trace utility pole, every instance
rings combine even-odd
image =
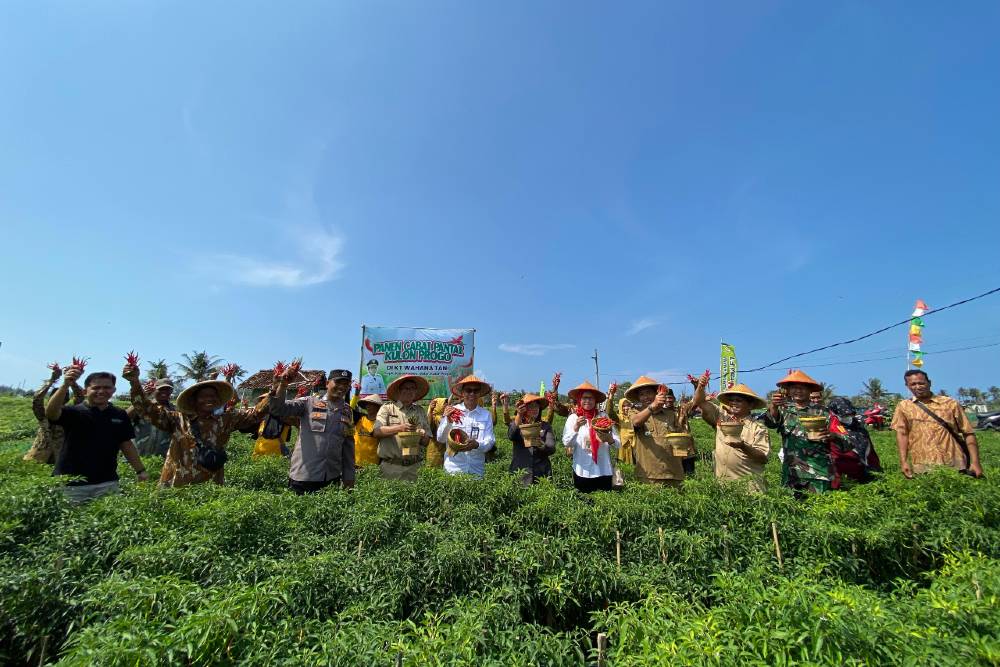
[[[595,347],[593,359],[595,363],[596,379],[596,384],[599,389],[601,386],[600,375],[599,370],[598,351]]]

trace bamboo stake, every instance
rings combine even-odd
[[[617,566],[619,570],[621,567],[621,535],[619,530],[616,530],[616,556]]]
[[[727,568],[730,563],[730,553],[728,541],[728,525],[723,523],[722,528],[723,537],[724,557]]]
[[[403,656],[402,652],[398,652],[396,656],[395,661],[395,666],[398,667],[403,667]]]
[[[781,551],[780,546],[778,532],[776,522],[772,521],[771,524],[771,531],[779,567],[783,569],[783,560]]]
[[[357,557],[361,559],[363,547],[363,540],[364,539],[360,540],[359,541],[357,552]]]
[[[598,652],[597,661],[598,667],[604,667],[606,663],[607,639],[607,635],[604,633],[598,633],[597,638],[597,646]]]
[[[659,541],[659,545],[661,562],[665,564],[666,562],[666,558],[664,542],[664,531],[662,527],[658,527]]]

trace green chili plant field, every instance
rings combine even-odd
[[[158,491],[154,483],[136,484],[128,466],[121,465],[124,494],[72,509],[56,491],[47,467],[21,461],[33,430],[28,399],[0,399],[0,662],[16,665],[394,665],[399,656],[405,665],[596,665],[598,632],[607,636],[606,665],[1000,665],[1000,436],[981,436],[986,480],[976,480],[944,470],[907,482],[898,472],[891,431],[874,435],[887,472],[878,482],[798,502],[777,485],[777,460],[768,465],[769,493],[752,497],[739,485],[719,485],[705,460],[681,492],[629,483],[625,491],[583,497],[573,492],[568,459],[557,453],[554,482],[522,489],[506,471],[511,443],[500,439],[501,457],[481,483],[426,470],[417,484],[386,483],[366,469],[352,493],[334,490],[299,498],[284,490],[288,464],[282,459],[251,461],[249,439],[234,438],[225,485]],[[699,420],[693,425],[700,450],[711,451],[712,432]],[[152,475],[160,468],[156,459],[145,460]]]

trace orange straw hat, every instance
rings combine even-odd
[[[406,381],[411,380],[417,384],[417,391],[418,395],[414,398],[414,402],[426,396],[430,389],[429,381],[419,375],[407,374],[399,377],[392,381],[388,386],[386,390],[386,394],[389,400],[396,400],[400,386]]]
[[[580,393],[585,392],[591,392],[596,394],[598,403],[605,401],[607,397],[606,394],[595,387],[586,380],[582,384],[569,391],[568,395],[571,401],[576,401]]]
[[[480,385],[480,390],[478,393],[478,397],[482,397],[488,395],[492,392],[492,388],[488,383],[474,375],[468,375],[452,385],[452,394],[457,397],[461,397],[463,385],[470,384],[476,384]]]
[[[522,396],[516,403],[516,409],[520,409],[532,403],[540,403],[540,408],[547,405],[547,399],[538,395],[527,393]]]
[[[719,401],[725,403],[727,398],[735,396],[740,396],[750,401],[752,405],[750,409],[760,409],[766,407],[767,402],[746,385],[741,383],[733,386],[718,394]]]
[[[808,385],[815,388],[815,390],[820,391],[822,390],[822,385],[818,382],[800,370],[795,369],[782,379],[777,382],[777,386],[782,387],[783,385],[798,384]]]
[[[659,387],[661,383],[647,376],[640,376],[629,388],[624,395],[625,398],[631,401],[635,400],[637,392],[646,387]]]

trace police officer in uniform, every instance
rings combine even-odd
[[[325,395],[305,395],[292,401],[286,401],[286,393],[291,374],[286,370],[269,399],[270,414],[276,416],[294,416],[300,418],[299,433],[291,457],[288,488],[300,495],[314,492],[332,484],[341,484],[346,488],[353,488],[355,481],[355,456],[353,412],[346,399],[350,390],[352,375],[348,370],[339,369],[330,371]]]

